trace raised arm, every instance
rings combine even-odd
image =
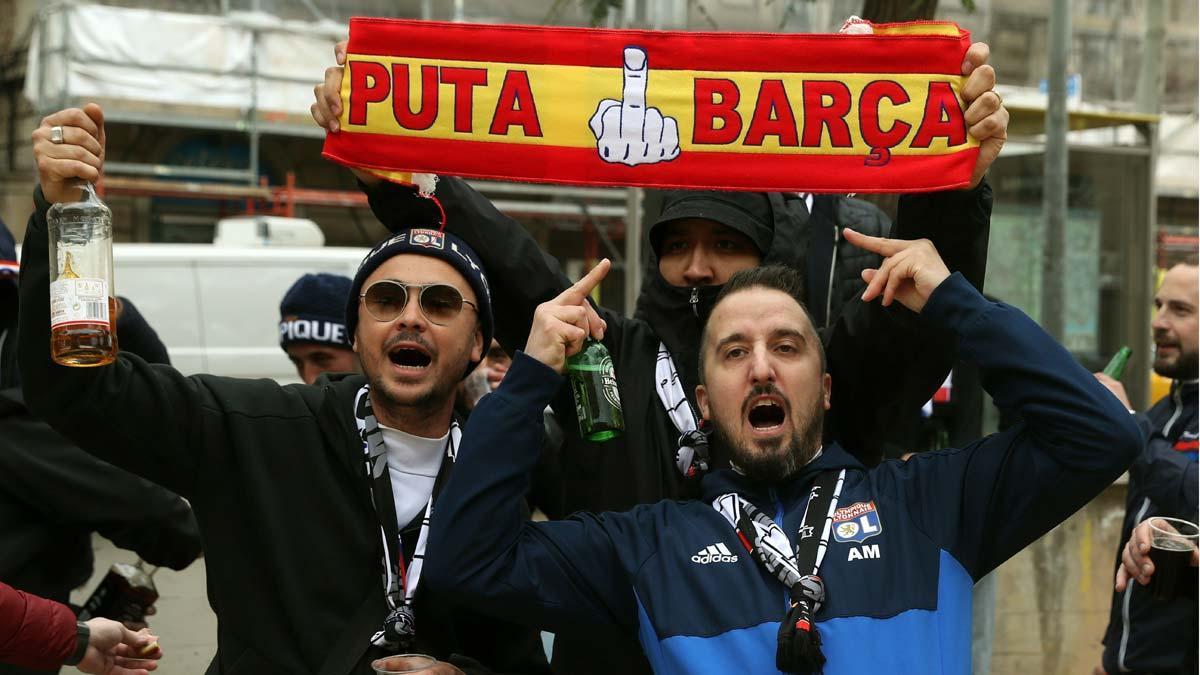
[[[905,463],[890,462],[877,469],[881,486],[898,494],[924,532],[957,559],[977,580],[1082,507],[1121,474],[1141,448],[1142,436],[1127,411],[1094,377],[1077,364],[1068,352],[1018,309],[985,300],[959,273],[933,284],[922,307],[911,307],[924,319],[954,334],[962,357],[978,365],[983,385],[1000,406],[1019,410],[1025,422],[963,448],[921,454]],[[881,292],[885,304],[893,296],[908,306],[911,289],[891,285],[897,270],[910,263],[891,264],[899,255],[891,256],[866,291],[868,299]],[[894,242],[889,245],[928,246],[920,243]],[[884,272],[890,280],[884,284],[877,279]]]
[[[139,357],[123,353],[108,367],[74,368],[56,365],[50,358],[50,320],[47,218],[50,201],[65,201],[75,198],[67,184],[76,178],[95,181],[103,164],[103,112],[93,103],[84,108],[61,111],[45,118],[33,137],[41,184],[33,194],[36,208],[28,223],[23,246],[19,293],[18,356],[26,404],[40,418],[85,451],[191,499],[198,480],[211,469],[216,458],[200,456],[202,443],[221,448],[220,440],[211,437],[225,426],[200,424],[203,417],[221,414],[221,401],[208,385],[221,378],[187,378],[168,366],[150,365]],[[266,380],[245,383],[247,397],[279,396],[280,386]],[[50,128],[63,126],[64,144],[50,141]]]
[[[870,463],[880,460],[889,431],[916,418],[922,405],[933,395],[954,364],[956,355],[953,337],[936,325],[920,321],[905,308],[886,308],[861,303],[856,299],[850,301],[836,319],[826,347],[831,371],[837,374],[829,425],[831,434],[855,455]],[[1006,140],[1009,115],[995,91],[995,71],[987,63],[989,51],[985,43],[974,43],[965,55],[963,73],[968,78],[962,92],[969,134],[981,143],[970,189],[901,196],[897,216],[890,235],[893,239],[930,240],[948,269],[959,273],[975,288],[982,291],[986,266],[993,192],[984,177]]]
[[[597,282],[608,269],[605,261],[575,286],[539,308],[526,352],[519,352],[499,388],[480,402],[470,417],[452,476],[436,502],[431,525],[424,584],[492,613],[529,624],[554,629],[567,625],[606,623],[634,628],[637,614],[632,587],[633,572],[651,552],[635,529],[636,513],[591,515],[586,513],[561,521],[533,523],[524,519],[523,500],[541,443],[543,409],[562,385],[561,374],[566,356],[579,350],[587,330],[582,287]]]

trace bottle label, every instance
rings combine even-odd
[[[92,278],[70,278],[57,280],[50,283],[51,329],[74,324],[110,324],[108,283],[104,280]]]
[[[600,365],[600,371],[602,379],[602,391],[609,404],[619,412],[622,408],[614,369],[611,358],[606,356],[602,361]]]

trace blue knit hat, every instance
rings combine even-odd
[[[478,304],[478,314],[485,347],[490,344],[493,336],[493,325],[492,302],[488,282],[479,257],[469,245],[453,234],[435,229],[414,228],[403,230],[378,244],[365,256],[358,269],[345,304],[345,321],[348,338],[353,344],[358,318],[358,303],[364,282],[384,262],[397,255],[408,253],[438,258],[448,263],[464,277],[474,291]],[[464,377],[472,371],[479,362],[475,360],[464,373]]]
[[[280,306],[279,340],[282,348],[298,343],[321,344],[347,349],[351,348],[352,340],[344,322],[344,308],[352,282],[348,277],[325,273],[304,275],[292,285],[285,295]]]

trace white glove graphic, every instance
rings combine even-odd
[[[648,64],[645,51],[637,47],[626,47],[624,51],[622,100],[604,99],[600,103],[588,123],[597,140],[597,149],[602,160],[611,163],[620,163],[632,166],[674,160],[680,153],[677,121],[672,117],[664,117],[658,109],[646,107],[646,89],[648,74]]]

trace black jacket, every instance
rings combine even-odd
[[[29,221],[23,253],[19,355],[28,405],[56,429],[86,450],[188,497],[196,513],[206,556],[209,600],[218,618],[218,652],[208,672],[230,674],[371,673],[370,660],[382,656],[368,644],[386,614],[380,566],[382,544],[362,466],[362,449],[354,422],[353,397],[365,380],[355,375],[321,386],[282,386],[271,380],[248,380],[201,375],[190,377],[123,352],[112,366],[84,369],[55,367],[48,355],[49,302],[45,216],[47,206],[39,188],[34,195],[38,208]],[[499,671],[537,673],[547,671],[538,633],[479,616],[419,590],[415,610],[419,638],[414,650],[457,663],[467,672],[487,672],[462,657],[472,657]]]
[[[133,551],[150,564],[182,570],[201,553],[199,533],[190,507],[174,493],[88,455],[29,413],[18,389],[0,390],[0,513],[0,578],[17,589],[66,603],[72,590],[87,582],[94,569],[90,535],[95,530],[121,548]]]
[[[1198,405],[1197,381],[1173,383],[1170,394],[1137,418],[1146,440],[1145,448],[1129,468],[1127,506],[1116,563],[1120,565],[1120,553],[1136,525],[1151,516],[1177,517],[1194,523],[1198,521],[1198,483],[1200,471],[1197,460]],[[1197,607],[1194,583],[1189,593],[1170,601],[1155,600],[1147,589],[1131,580],[1125,592],[1113,594],[1109,623],[1104,640],[1103,666],[1112,675],[1122,672],[1187,674],[1197,672]]]
[[[654,266],[648,268],[633,319],[599,308],[608,328],[604,342],[613,358],[626,425],[626,436],[599,444],[580,439],[570,392],[564,387],[552,404],[566,435],[560,454],[545,459],[535,478],[534,501],[553,519],[578,511],[619,511],[661,500],[697,496],[700,481],[685,479],[673,463],[679,435],[658,399],[654,383],[656,355],[660,341],[669,347],[690,398],[695,392],[699,332],[720,287],[684,288],[669,285]],[[955,348],[949,336],[916,322],[914,314],[898,306],[888,309],[852,301],[825,332],[829,367],[833,377],[833,412],[825,432],[870,465],[878,461],[884,435],[894,420],[914,414],[939,386],[954,361]],[[497,339],[510,353],[525,346],[535,307],[559,294],[569,283],[558,265],[520,224],[503,214],[463,180],[442,176],[434,193],[445,212],[446,229],[465,239],[481,256],[492,290]],[[960,270],[976,288],[982,288],[991,205],[991,188],[985,183],[973,191],[902,196],[898,222],[892,236],[904,238],[928,237],[935,242],[951,270]],[[554,667],[563,673],[646,671],[646,666],[633,639],[592,633],[556,635]],[[436,205],[407,188],[385,183],[367,191],[373,212],[388,229],[435,225],[442,219]],[[800,200],[791,198],[775,211],[771,247],[762,261],[807,266],[807,209]],[[837,237],[846,225],[868,224],[869,217],[856,218],[853,204],[841,217]],[[834,264],[835,279],[845,280],[847,274]]]

